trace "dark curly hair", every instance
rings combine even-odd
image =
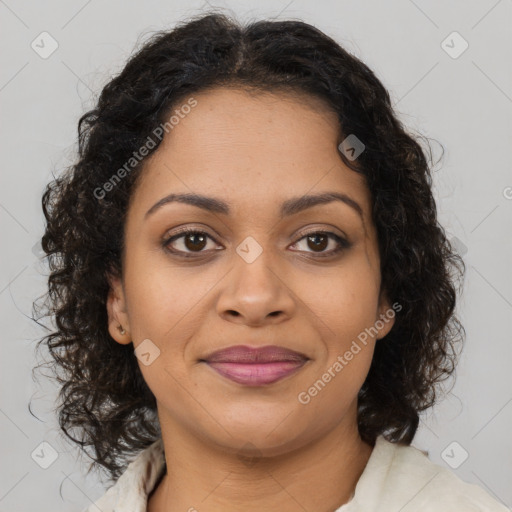
[[[110,276],[122,276],[124,222],[128,207],[147,157],[143,159],[107,194],[97,193],[146,141],[156,128],[165,123],[173,107],[192,94],[222,86],[267,92],[281,92],[318,97],[339,117],[340,141],[352,133],[365,144],[365,151],[354,161],[339,153],[346,166],[364,175],[373,200],[372,215],[377,231],[381,263],[382,286],[390,301],[403,306],[386,338],[377,344],[369,372],[359,393],[358,426],[361,438],[372,445],[380,433],[390,441],[410,445],[419,425],[419,413],[438,401],[438,385],[453,373],[458,356],[457,346],[465,340],[464,328],[455,316],[456,278],[464,275],[465,266],[438,222],[432,187],[430,146],[428,159],[418,140],[427,138],[408,133],[393,111],[389,94],[373,71],[316,27],[300,21],[254,21],[243,26],[225,14],[211,13],[183,21],[171,31],[158,31],[129,59],[123,70],[103,87],[95,108],[81,116],[78,125],[78,161],[47,185],[41,201],[47,225],[41,243],[49,264],[48,288],[44,303],[44,316],[55,317],[56,328],[37,343],[46,343],[52,359],[50,365],[60,386],[58,410],[60,429],[93,460],[89,468],[106,470],[113,481],[125,470],[129,458],[161,436],[155,398],[142,377],[132,345],[120,345],[109,335],[106,303]],[[148,156],[158,149],[158,142]]]

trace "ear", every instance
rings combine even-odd
[[[395,322],[396,312],[400,311],[403,307],[398,303],[394,303],[392,307],[388,298],[386,290],[381,289],[379,297],[379,303],[375,327],[379,330],[376,339],[382,339],[390,332]]]
[[[121,279],[118,277],[109,276],[110,289],[107,298],[108,326],[109,332],[114,340],[121,344],[128,344],[132,342],[131,338],[129,321],[127,313],[125,295]]]

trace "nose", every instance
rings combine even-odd
[[[249,263],[236,253],[233,268],[229,271],[224,281],[225,285],[219,297],[217,304],[218,314],[225,320],[250,326],[258,326],[279,323],[293,316],[296,306],[295,296],[292,290],[293,286],[281,270],[272,265],[264,250],[255,260]]]

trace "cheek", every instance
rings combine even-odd
[[[370,268],[360,259],[352,266],[347,266],[332,274],[325,282],[329,283],[328,287],[317,285],[311,298],[310,309],[312,321],[315,322],[323,340],[324,352],[319,354],[319,365],[312,383],[311,396],[317,393],[319,407],[324,399],[332,410],[333,417],[342,414],[344,409],[357,395],[369,371],[374,351],[376,332],[373,328],[377,319],[376,314],[378,303],[378,290],[375,284],[375,277]]]
[[[170,338],[180,339],[179,335],[201,307],[201,303],[207,296],[215,284],[215,276],[199,275],[198,271],[178,269],[170,266],[153,266],[148,263],[140,272],[136,272],[136,266],[132,267],[134,271],[126,274],[126,287],[129,304],[130,325],[136,340],[148,338],[153,339],[160,345]]]
[[[378,297],[379,291],[376,286],[374,274],[370,270],[368,266],[360,265],[351,268],[347,267],[322,279],[310,282],[305,297],[308,297],[307,302],[314,321],[315,317],[330,346],[342,351],[355,339],[368,328],[374,325],[377,319]]]

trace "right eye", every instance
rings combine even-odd
[[[203,250],[207,243],[208,239],[215,241],[208,233],[195,229],[186,228],[168,238],[163,243],[164,248],[170,252],[185,257],[191,257],[189,254],[207,252]],[[176,245],[182,245],[181,248],[176,248]],[[179,244],[174,243],[180,240]]]

